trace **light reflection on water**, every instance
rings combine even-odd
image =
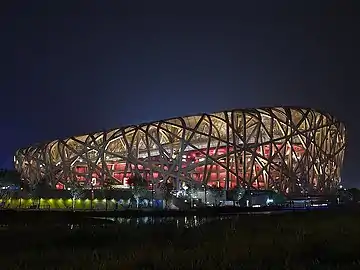
[[[138,226],[143,225],[169,224],[174,225],[178,228],[187,228],[196,227],[209,222],[220,220],[237,219],[239,216],[239,214],[234,215],[228,214],[230,215],[225,215],[213,217],[200,217],[195,215],[193,216],[171,217],[156,217],[148,216],[136,218],[110,217],[98,217],[92,219],[99,221],[104,220],[104,225],[122,224]],[[241,213],[247,215],[270,215],[274,213],[270,211],[264,212],[247,212]],[[283,213],[283,211],[277,211]]]
[[[240,215],[271,215],[275,212],[268,211],[264,212],[249,212],[233,214],[229,213],[221,216],[206,217],[193,215],[194,216],[161,217],[145,216],[136,218],[114,217],[89,217],[79,223],[68,222],[58,222],[56,221],[52,222],[34,223],[30,222],[9,224],[0,224],[0,230],[16,229],[20,230],[25,229],[25,230],[29,229],[34,230],[38,229],[41,230],[45,228],[64,228],[72,230],[91,227],[106,228],[121,226],[132,226],[130,227],[148,226],[166,224],[182,229],[197,227],[210,222],[222,220],[231,220],[238,219]],[[277,211],[276,214],[284,213],[287,211]]]
[[[167,224],[176,226],[176,228],[191,228],[201,226],[201,225],[212,221],[230,219],[235,218],[230,216],[216,217],[200,217],[196,216],[174,217],[158,217],[144,216],[146,217],[132,218],[124,218],[120,217],[114,218],[103,217],[93,218],[95,220],[100,221],[96,226],[104,227],[109,226],[123,225],[138,226],[149,225]],[[68,224],[69,229],[75,229],[81,227],[77,224]],[[102,220],[105,222],[101,223],[101,221]]]
[[[99,217],[93,219],[108,221],[112,221],[113,223],[122,224],[150,225],[153,224],[175,224],[179,227],[194,227],[199,226],[205,223],[214,221],[218,220],[222,220],[235,219],[239,217],[239,215],[271,215],[275,213],[271,211],[265,211],[263,212],[250,212],[238,213],[231,215],[232,214],[227,214],[219,216],[208,217],[204,216],[200,217],[195,215],[193,216],[171,217],[156,217],[148,216],[136,218],[120,218],[122,217],[117,218]],[[276,211],[280,214],[284,213],[286,211]]]

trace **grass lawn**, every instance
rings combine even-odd
[[[31,228],[0,230],[2,244],[0,248],[1,269],[277,269],[360,269],[360,214],[349,211],[332,211],[330,212],[316,212],[296,213],[268,216],[239,216],[236,220],[216,221],[188,229],[178,229],[173,224],[133,226],[128,225],[86,228],[76,230],[56,229],[47,226]]]

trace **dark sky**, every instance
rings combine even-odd
[[[11,1],[0,5],[1,42],[1,77],[0,84],[1,102],[0,167],[12,167],[12,155],[16,149],[36,142],[85,133],[101,129],[202,112],[210,112],[233,108],[285,105],[312,107],[330,112],[346,123],[348,133],[348,140],[343,179],[349,185],[357,185],[360,126],[358,124],[359,98],[359,36],[360,31],[359,12],[355,5],[357,1],[310,0],[306,1],[275,0],[249,1],[155,1],[102,1],[96,0],[80,1]]]

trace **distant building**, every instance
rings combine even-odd
[[[14,158],[15,166],[23,178],[33,183],[46,179],[59,189],[65,188],[71,183],[75,183],[85,188],[98,188],[110,185],[117,188],[128,188],[127,181],[131,175],[137,173],[147,180],[151,189],[163,181],[172,181],[176,189],[181,189],[183,182],[192,183],[201,183],[210,186],[217,186],[229,190],[239,185],[246,189],[271,190],[286,193],[320,193],[337,188],[340,182],[340,172],[342,167],[345,147],[345,126],[331,115],[310,109],[283,107],[268,108],[234,110],[208,114],[202,114],[162,120],[149,123],[129,126],[56,140],[38,145],[34,145],[17,151]]]

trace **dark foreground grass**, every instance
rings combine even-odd
[[[137,227],[132,226],[84,228],[79,230],[51,229],[47,227],[31,229],[0,231],[1,240],[0,255],[1,269],[277,269],[360,269],[360,216],[352,212],[337,212],[302,213],[268,216],[240,216],[235,220],[217,221],[189,229],[177,229],[172,225],[141,226]]]

